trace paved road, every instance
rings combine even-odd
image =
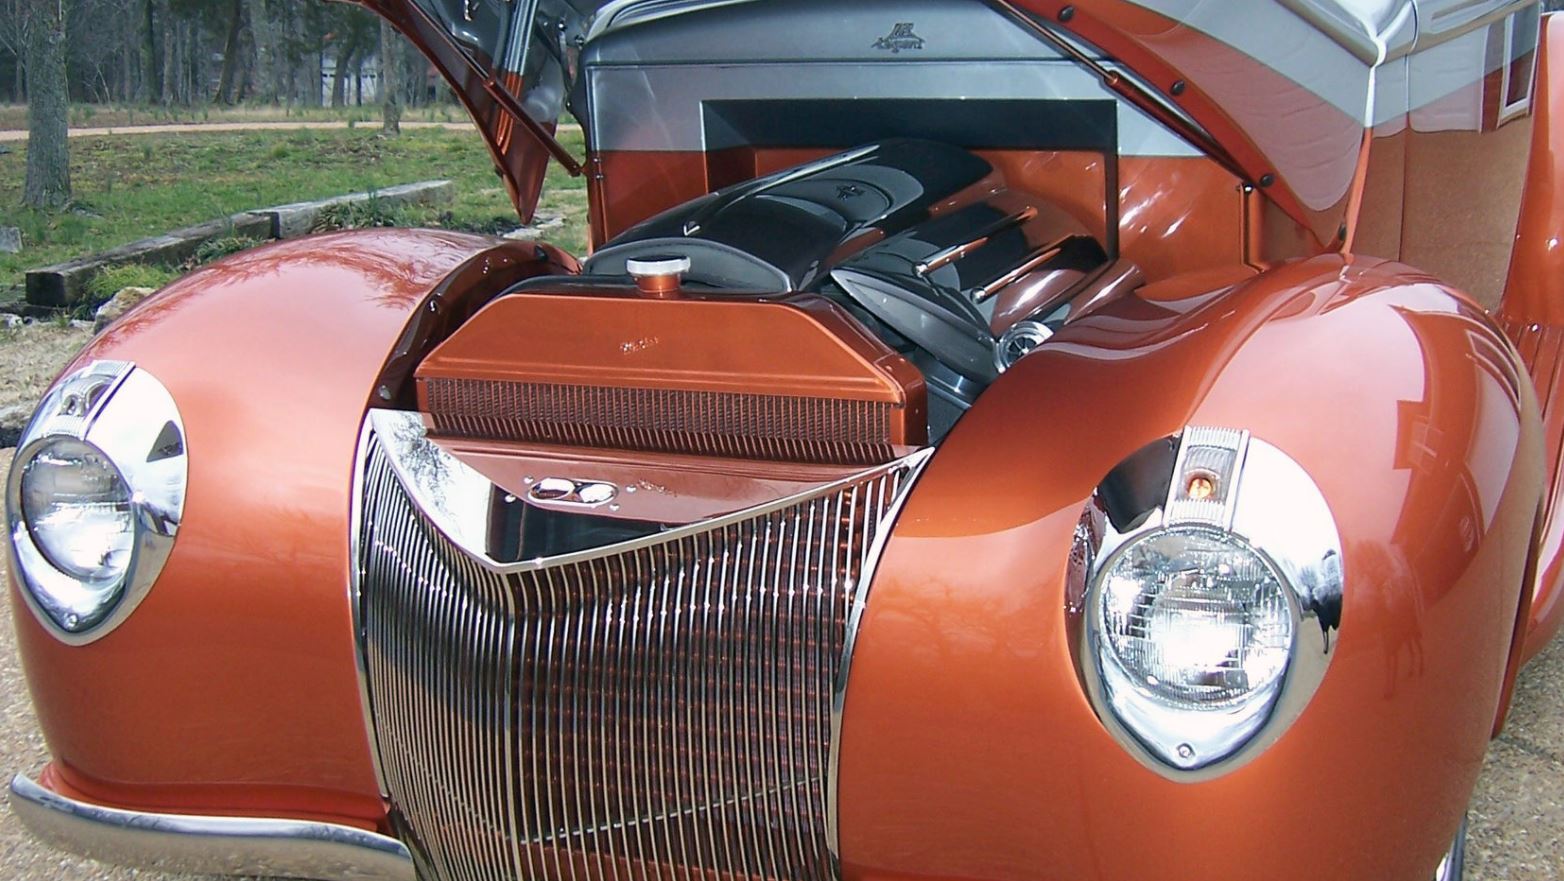
[[[1564,640],[1554,645],[1523,673],[1507,730],[1490,748],[1471,812],[1469,881],[1550,881],[1564,877]],[[46,750],[38,732],[14,649],[7,590],[0,592],[0,770],[7,779],[14,770],[35,771],[46,761]],[[176,881],[176,876],[112,868],[52,852],[31,841],[5,804],[0,805],[0,877],[8,881],[57,881],[64,878],[85,881]],[[0,475],[8,469],[12,450],[0,451]]]
[[[110,135],[130,135],[172,133],[191,133],[310,130],[340,130],[350,128],[348,121],[273,121],[265,122],[203,123],[197,124],[166,124],[108,127],[81,127],[68,129],[71,138]],[[457,131],[473,131],[476,127],[470,122],[449,122],[403,121],[400,128],[408,130],[427,129],[441,129]],[[30,135],[27,130],[0,130],[0,142],[25,142]],[[356,123],[354,127],[372,130],[379,128],[377,119]],[[581,130],[578,124],[566,124],[558,127],[561,132]]]

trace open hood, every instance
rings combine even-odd
[[[574,174],[581,174],[580,162],[552,138],[564,108],[574,56],[586,39],[583,27],[603,4],[582,0],[353,0],[382,16],[407,37],[443,75],[470,112],[493,154],[498,168],[524,221],[532,220],[548,163],[552,157]]]
[[[1513,61],[1479,53],[1473,61],[1454,51],[1419,54],[1530,6],[1534,21],[1536,0],[1087,0],[997,0],[990,4],[1037,37],[1102,74],[1108,87],[1217,159],[1326,241],[1334,239],[1360,173],[1365,132],[1403,127],[1419,103],[1435,101],[1441,88],[1483,77],[1486,65]],[[466,103],[491,148],[523,218],[530,220],[550,157],[579,175],[581,162],[551,138],[569,97],[582,48],[600,36],[668,18],[751,2],[785,6],[790,0],[357,0],[388,19],[425,52]],[[1535,33],[1506,46],[1516,57],[1535,48]],[[1440,70],[1419,71],[1419,57],[1441,57]],[[888,45],[879,31],[865,36],[866,46]],[[1477,68],[1452,77],[1450,64]]]

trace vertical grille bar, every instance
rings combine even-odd
[[[401,485],[379,440],[370,434],[364,461],[360,604],[368,692],[385,784],[433,881],[835,881],[825,828],[832,688],[840,667],[848,615],[861,587],[866,556],[918,465],[902,462],[781,508],[533,568],[496,573],[466,555],[429,521]]]

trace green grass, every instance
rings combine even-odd
[[[68,211],[45,213],[20,208],[25,168],[25,148],[0,156],[0,226],[20,226],[25,241],[22,253],[0,256],[0,288],[21,284],[26,270],[97,252],[134,240],[255,208],[377,189],[426,179],[449,178],[457,185],[454,202],[447,210],[399,212],[394,220],[405,225],[491,231],[517,225],[515,211],[480,137],[472,132],[427,129],[404,132],[399,138],[381,139],[375,125],[353,129],[180,134],[81,138],[72,140],[72,172],[75,202]],[[585,250],[585,180],[570,177],[556,166],[549,171],[542,206],[566,213],[566,226],[550,231],[545,239],[578,254]],[[579,132],[567,132],[561,138],[578,157],[584,153]]]
[[[107,269],[96,275],[88,284],[88,289],[95,300],[107,300],[126,287],[160,288],[178,275],[177,271],[166,267],[154,266],[137,263],[133,263]]]

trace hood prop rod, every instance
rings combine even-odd
[[[439,36],[450,50],[463,61],[471,73],[482,81],[484,89],[506,113],[512,116],[572,177],[581,177],[585,168],[543,125],[526,113],[513,94],[498,81],[494,73],[486,69],[471,57],[447,30],[419,3],[409,3],[409,7],[415,12],[429,30]]]

